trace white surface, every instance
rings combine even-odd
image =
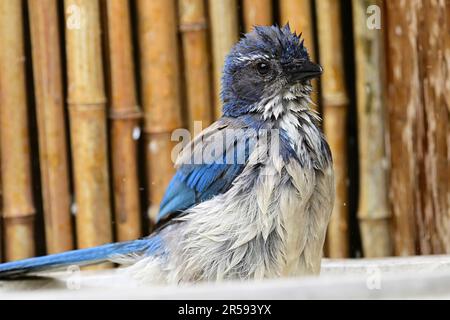
[[[0,282],[0,299],[398,299],[424,299],[435,298],[450,299],[450,256],[425,257],[351,260],[323,260],[321,277],[311,278],[291,278],[253,282],[233,282],[217,284],[204,284],[175,287],[176,286],[154,287],[137,287],[119,278],[111,271],[96,272],[84,271],[77,275],[66,272],[50,274],[56,279],[44,279]]]

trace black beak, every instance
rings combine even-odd
[[[304,81],[316,78],[320,76],[323,72],[323,68],[319,65],[310,61],[304,61],[304,62],[293,64],[286,66],[286,71],[288,75],[290,82]]]

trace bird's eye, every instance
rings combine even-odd
[[[270,70],[270,65],[268,63],[264,62],[258,62],[256,66],[256,68],[259,74],[264,75],[266,75]]]

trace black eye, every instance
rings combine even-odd
[[[264,62],[258,62],[256,66],[256,68],[259,74],[264,75],[266,75],[270,70],[270,65],[268,63]]]

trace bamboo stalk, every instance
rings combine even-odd
[[[66,20],[66,43],[68,90],[68,98],[71,134],[72,156],[74,168],[75,197],[76,201],[76,220],[78,247],[82,248],[94,246],[112,241],[111,216],[107,154],[106,115],[102,57],[101,48],[99,2],[95,0],[65,0]]]
[[[416,148],[414,142],[416,135],[418,113],[421,105],[419,72],[418,67],[417,41],[409,41],[417,38],[417,17],[416,8],[419,1],[412,0],[403,2],[397,1],[386,1],[386,5],[388,21],[388,29],[387,49],[389,65],[387,69],[388,87],[388,100],[391,165],[390,184],[390,199],[392,211],[394,218],[395,234],[395,255],[414,255],[416,251],[416,213],[417,207],[414,196],[417,185],[417,171]],[[404,59],[406,54],[409,59]],[[420,217],[417,222],[421,222]]]
[[[0,133],[1,155],[0,157],[3,194],[3,206],[5,249],[5,260],[10,261],[30,257],[35,254],[34,233],[34,222],[35,210],[32,197],[32,189],[28,121],[25,76],[25,61],[23,39],[23,26],[22,1],[17,0],[0,1]]]
[[[449,121],[446,103],[449,91],[445,92],[446,72],[444,68],[446,44],[441,40],[447,37],[445,5],[443,1],[432,2],[428,1],[412,1],[405,3],[387,3],[389,21],[391,25],[389,36],[389,49],[390,65],[394,69],[389,73],[391,124],[392,175],[391,188],[392,205],[396,220],[396,249],[398,254],[407,255],[418,253],[428,254],[448,252],[450,240],[448,198],[448,141]],[[402,136],[402,140],[394,139],[394,135]],[[406,53],[409,59],[403,59]]]
[[[140,207],[137,159],[137,141],[133,136],[133,131],[139,128],[139,120],[141,116],[140,108],[137,106],[136,89],[132,51],[130,16],[128,0],[107,0],[106,5],[108,36],[108,48],[111,100],[111,108],[110,113],[112,122],[111,131],[113,176],[116,230],[118,241],[124,241],[141,237]]]
[[[181,127],[180,86],[177,34],[176,23],[176,4],[175,0],[148,0],[139,0],[138,5],[139,33],[142,97],[145,121],[146,149],[147,179],[150,206],[148,211],[151,222],[154,222],[164,192],[174,172],[173,161],[171,154],[174,143],[170,139],[172,130]]]
[[[1,157],[0,159],[0,262],[3,262],[3,254],[4,256],[3,247],[4,240],[3,237],[3,200],[2,181],[2,166]],[[2,147],[0,142],[0,144],[0,156],[2,152],[1,149]],[[1,86],[0,88],[0,93],[1,91]],[[1,92],[0,95],[1,97]],[[1,104],[0,107],[1,109]]]
[[[280,20],[282,25],[289,23],[291,29],[298,33],[302,33],[302,37],[305,41],[306,46],[311,59],[316,60],[317,59],[314,39],[314,27],[311,0],[280,0],[279,2]],[[318,94],[319,84],[317,80],[312,80],[313,89],[312,100],[317,106],[318,102]]]
[[[347,198],[347,158],[346,135],[347,113],[349,100],[345,84],[342,37],[340,29],[341,19],[340,8],[341,4],[340,0],[316,0],[318,19],[318,27],[320,54],[320,61],[324,69],[324,73],[321,80],[324,120],[324,129],[333,154],[336,185],[336,197],[335,204],[328,230],[328,253],[330,257],[337,258],[347,257],[349,253],[349,244]]]
[[[3,222],[3,192],[1,174],[1,157],[0,159],[0,262],[2,262],[4,261],[3,256],[3,245],[5,241],[4,241]],[[1,154],[1,142],[0,144],[0,156]],[[1,86],[0,89],[1,91]],[[0,106],[1,108],[1,104]]]
[[[239,28],[237,14],[237,0],[209,0],[209,19],[211,27],[212,50],[213,56],[213,67],[214,89],[214,99],[215,117],[218,118],[222,115],[222,102],[220,97],[221,85],[221,79],[225,57],[232,47],[238,40],[238,32]]]
[[[393,255],[393,246],[391,236],[390,220],[391,216],[388,203],[385,140],[385,91],[384,39],[382,30],[372,30],[367,27],[367,8],[372,5],[383,8],[383,0],[353,0],[353,23],[355,39],[356,81],[357,100],[360,180],[360,185],[358,216],[364,255],[366,257],[381,257]]]
[[[73,249],[72,229],[70,211],[69,178],[65,126],[62,84],[61,63],[58,22],[57,5],[56,0],[28,0],[32,46],[34,85],[36,100],[39,141],[39,150],[45,223],[45,236],[48,253],[56,253]]]
[[[315,59],[314,33],[313,15],[312,11],[311,0],[279,0],[280,21],[282,25],[289,23],[291,29],[299,33],[302,33],[302,36],[305,40],[305,44],[312,59]]]
[[[418,7],[419,52],[420,70],[420,79],[422,83],[423,101],[423,117],[417,119],[422,122],[423,134],[422,144],[418,149],[419,166],[422,173],[419,178],[420,190],[416,197],[421,197],[420,210],[424,223],[418,225],[424,228],[419,233],[428,236],[419,238],[421,254],[442,254],[450,252],[450,217],[447,205],[447,193],[449,182],[447,173],[450,168],[447,156],[447,133],[449,129],[448,112],[445,104],[446,97],[450,92],[441,89],[445,84],[446,80],[445,65],[445,58],[446,42],[441,40],[449,37],[446,24],[446,10],[444,1],[422,1]]]
[[[448,123],[450,123],[450,37],[445,37],[446,41],[445,57],[446,63],[446,82],[444,87],[447,94],[444,96],[446,97],[445,102],[447,109],[447,115]],[[446,0],[446,17],[447,35],[450,34],[450,0]],[[450,159],[450,124],[447,128],[447,159]],[[447,217],[450,217],[450,186],[447,184]],[[447,181],[450,181],[450,169],[447,167]],[[450,243],[446,243],[445,248],[446,252],[449,252],[450,248]]]
[[[243,0],[243,17],[245,29],[246,32],[250,32],[254,26],[268,25],[272,25],[273,21],[272,2],[271,0]]]
[[[194,130],[193,125],[195,121],[201,121],[203,129],[209,126],[212,120],[212,106],[210,64],[207,36],[207,28],[205,8],[203,0],[178,0],[180,29],[182,33],[182,38],[185,80],[187,95],[188,115],[189,127],[192,133]]]

